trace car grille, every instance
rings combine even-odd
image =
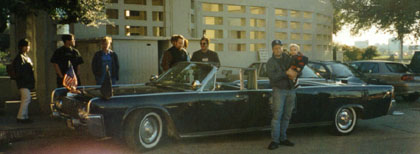
[[[61,100],[61,106],[56,109],[60,112],[71,116],[77,118],[79,117],[78,112],[81,109],[85,109],[86,105],[86,103],[77,100],[71,99],[70,99],[67,97],[63,97]]]

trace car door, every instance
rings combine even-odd
[[[247,125],[242,122],[248,118],[249,118],[249,111],[251,110],[249,101],[249,97],[246,91],[236,90],[226,90],[222,91],[204,91],[199,94],[199,111],[197,116],[200,119],[199,124],[199,131],[212,131],[234,129],[247,127],[245,126]]]
[[[367,62],[365,63],[361,63],[358,69],[367,79],[367,83],[370,84],[383,84],[383,82],[380,77],[379,70],[379,65],[380,64],[371,62]]]

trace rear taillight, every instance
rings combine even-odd
[[[406,75],[408,74],[401,76],[401,80],[405,81],[409,81],[414,80],[414,76],[412,75]]]

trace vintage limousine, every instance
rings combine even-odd
[[[113,96],[109,99],[103,99],[98,86],[90,86],[78,87],[82,94],[73,94],[62,88],[55,89],[52,93],[51,109],[53,116],[67,119],[68,126],[86,128],[91,135],[100,137],[111,136],[122,137],[129,146],[138,150],[146,150],[156,147],[165,136],[178,138],[195,137],[264,130],[270,130],[271,112],[271,89],[259,89],[255,69],[243,68],[217,67],[211,64],[187,62],[182,62],[172,68],[155,80],[145,84],[113,85]],[[393,87],[388,85],[350,85],[321,82],[314,80],[303,80],[296,90],[297,96],[297,101],[291,121],[291,127],[319,125],[331,125],[335,132],[343,135],[351,133],[354,129],[359,118],[366,119],[387,115],[392,109],[394,102],[394,96]],[[236,70],[239,75],[239,82],[234,84],[228,79],[228,74],[232,74]]]

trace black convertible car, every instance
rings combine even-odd
[[[80,126],[80,128],[87,128],[92,135],[101,137],[108,136],[122,137],[128,145],[138,150],[150,149],[157,146],[164,136],[179,138],[188,137],[195,137],[264,130],[270,130],[271,112],[270,105],[271,89],[258,89],[257,76],[255,69],[226,67],[217,67],[210,64],[184,62],[178,64],[153,81],[145,84],[113,85],[113,96],[108,100],[102,98],[99,86],[92,86],[78,87],[80,94],[68,93],[64,88],[59,88],[53,91],[52,96],[51,109],[54,116],[66,118],[70,127]],[[329,125],[339,134],[349,134],[354,130],[358,118],[367,119],[383,116],[390,112],[394,102],[393,87],[388,85],[346,85],[308,81],[300,83],[300,87],[296,90],[297,94],[297,101],[291,122],[291,127],[296,127],[318,125]],[[230,83],[225,76],[228,69],[233,70],[238,70],[240,81],[239,85]]]

